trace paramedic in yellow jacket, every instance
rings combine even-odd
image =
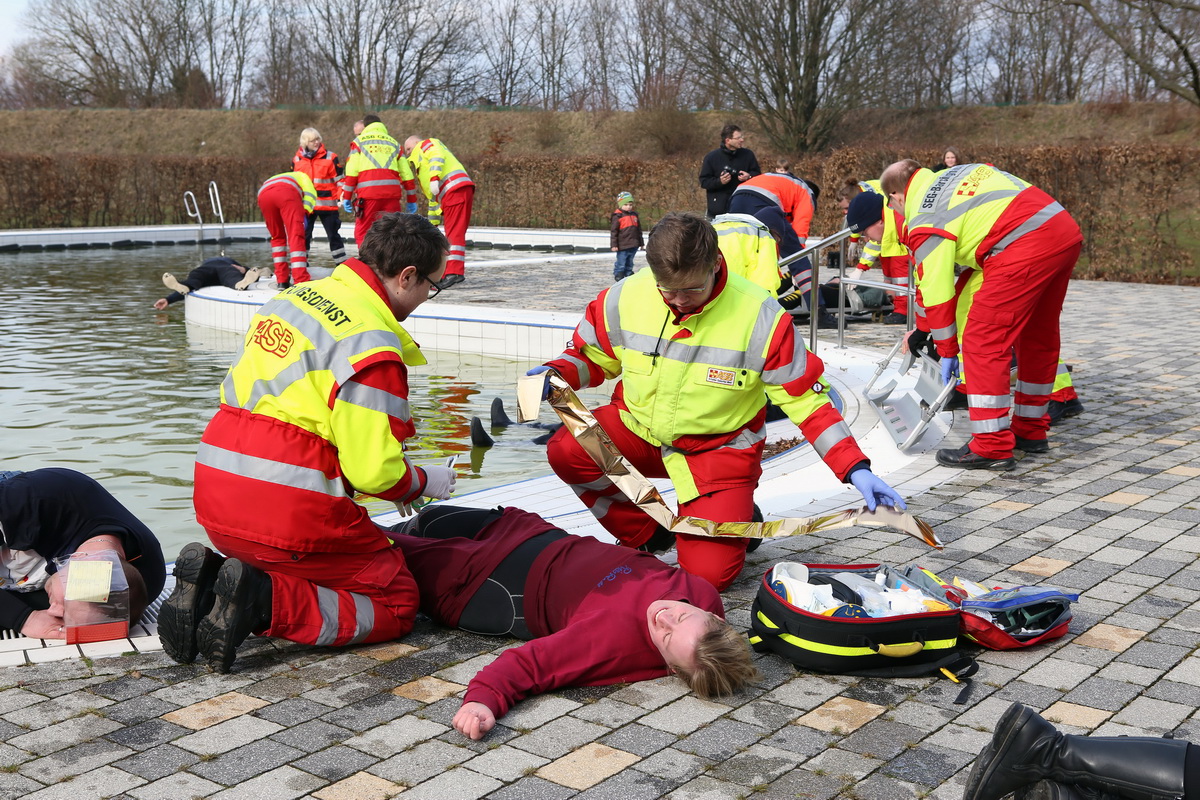
[[[942,360],[943,381],[956,379],[959,353],[955,264],[981,271],[981,284],[969,309],[960,352],[971,380],[969,402],[972,438],[962,449],[937,451],[938,463],[972,469],[1012,469],[1014,446],[1034,452],[1044,449],[1049,424],[1048,403],[1054,385],[1060,347],[1059,320],[1070,276],[1082,248],[1082,234],[1069,213],[1049,195],[1023,180],[987,164],[963,164],[935,173],[908,159],[888,166],[881,178],[882,188],[895,209],[904,211],[905,223],[900,237],[913,254],[916,265],[917,302],[926,315],[919,323],[929,330]],[[1008,384],[1014,349],[1018,366],[1015,401]]]
[[[415,214],[417,198],[414,176],[398,142],[388,134],[388,130],[376,115],[368,115],[363,119],[364,127],[352,144],[340,186],[344,211],[356,214],[355,240],[360,243],[381,214],[404,210]]]
[[[466,236],[473,208],[474,184],[461,163],[440,140],[432,138],[423,139],[414,135],[405,140],[404,151],[410,162],[418,184],[428,202],[428,218],[436,225],[441,225],[450,246],[450,254],[447,264],[446,275],[439,286],[444,289],[465,281],[465,254]]]
[[[791,288],[790,276],[783,274],[779,267],[778,243],[766,224],[750,214],[726,214],[718,216],[711,221],[718,235],[718,245],[730,273],[743,277],[774,295],[778,294],[784,287]]]
[[[216,671],[229,672],[237,647],[251,631],[307,644],[342,645],[392,640],[410,631],[418,603],[416,586],[400,553],[354,497],[360,493],[405,505],[424,497],[447,498],[455,485],[453,468],[411,464],[404,444],[414,433],[407,376],[408,367],[426,363],[417,345],[400,324],[430,295],[430,288],[443,274],[447,248],[443,235],[421,216],[396,213],[380,217],[360,245],[360,256],[337,266],[330,277],[287,290],[263,306],[252,320],[241,354],[221,386],[221,405],[205,431],[196,456],[194,499],[197,518],[214,545],[228,557],[215,581],[215,606],[195,627],[196,645],[176,641],[171,652],[201,652]],[[195,570],[176,563],[176,574],[205,574],[202,564],[213,556],[194,546]],[[197,605],[184,610],[193,619],[204,611],[198,604],[211,586],[196,586]],[[181,626],[178,637],[193,636],[191,627]]]
[[[720,522],[751,520],[765,439],[765,406],[768,397],[788,415],[838,478],[854,485],[873,509],[877,503],[905,507],[899,495],[870,471],[869,464],[830,398],[821,360],[807,350],[783,309],[770,294],[726,269],[712,225],[699,215],[670,213],[651,231],[646,252],[650,267],[604,290],[588,307],[566,351],[529,374],[555,371],[574,388],[592,387],[619,376],[610,404],[595,409],[594,415],[621,453],[648,478],[670,477],[676,490],[680,513]],[[667,550],[675,539],[619,491],[564,427],[547,445],[550,465],[592,511],[604,528],[627,546]],[[745,539],[716,539],[678,535],[679,565],[723,590],[737,577],[743,565],[747,543]]]
[[[907,249],[899,240],[899,234],[903,221],[903,216],[891,208],[885,207],[883,214],[884,226],[882,235],[874,240],[869,240],[862,244],[861,254],[856,266],[865,272],[878,264],[887,282],[907,289],[910,284],[910,255]],[[851,178],[846,180],[838,195],[839,208],[845,213],[853,199],[862,192],[874,192],[882,197],[883,193],[878,180],[861,181]],[[894,310],[882,320],[887,324],[907,324],[908,295],[889,293]],[[851,243],[855,243],[859,237],[851,236]]]

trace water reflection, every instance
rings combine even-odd
[[[165,312],[155,312],[150,305],[166,293],[159,279],[165,270],[181,275],[217,251],[217,247],[175,246],[133,250],[95,250],[0,255],[0,469],[33,469],[45,466],[71,467],[96,478],[159,535],[170,558],[186,541],[205,538],[195,519],[190,499],[195,448],[219,398],[218,387],[236,352],[239,336],[184,324],[181,304]],[[482,416],[486,425],[491,398],[501,395],[511,414],[515,408],[514,383],[529,365],[483,359],[476,355],[429,351],[430,365],[410,371],[413,409],[419,431],[410,448],[414,462],[434,461],[460,452],[459,494],[546,473],[544,448],[531,443],[537,433],[515,428],[497,434],[498,446],[485,454],[470,454],[469,423],[472,415]],[[228,253],[253,266],[269,263],[269,246],[257,244],[228,246]],[[314,245],[314,265],[329,267],[327,251]],[[372,511],[390,510],[390,504],[375,503]],[[483,461],[477,474],[466,465]],[[231,498],[230,502],[249,502],[253,498]]]

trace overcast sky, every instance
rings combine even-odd
[[[24,31],[22,21],[24,11],[29,4],[29,0],[0,0],[0,54],[8,54],[14,41],[22,37]]]

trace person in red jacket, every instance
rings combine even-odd
[[[775,172],[753,177],[739,185],[730,199],[729,212],[751,215],[763,222],[778,239],[780,259],[786,258],[802,250],[815,212],[815,202],[812,189],[804,179]],[[793,287],[803,295],[807,309],[814,308],[811,295],[812,285],[812,267],[808,257],[789,264]],[[815,302],[820,309],[819,326],[824,327],[835,327],[833,316],[823,311],[819,291]]]
[[[476,509],[437,504],[422,510],[419,516],[392,528],[392,537],[417,581],[422,611],[440,623],[479,634],[511,636],[529,641],[507,650],[470,680],[462,706],[453,719],[454,728],[472,739],[481,739],[514,704],[531,695],[569,686],[593,686],[659,678],[674,672],[703,698],[728,694],[757,678],[745,637],[725,622],[721,597],[711,584],[645,553],[566,533],[537,515],[514,508]]]
[[[275,278],[274,288],[282,289],[289,288],[293,281],[298,284],[309,281],[307,246],[305,242],[306,217],[312,213],[315,196],[315,189],[308,175],[298,170],[273,176],[265,181],[257,194],[257,201],[269,232]]]
[[[313,214],[306,218],[305,234],[306,250],[310,249],[315,220],[319,218],[327,234],[331,255],[336,266],[347,259],[343,238],[340,234],[341,219],[339,212],[341,193],[338,185],[343,169],[337,154],[327,150],[318,129],[306,128],[300,135],[300,145],[292,161],[294,170],[304,172],[313,182],[316,193]]]

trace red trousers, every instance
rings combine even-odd
[[[309,281],[306,236],[306,217],[303,202],[292,186],[282,182],[262,190],[258,196],[258,203],[270,235],[275,278],[276,282],[282,284],[292,282],[299,283]]]
[[[887,282],[900,286],[906,289],[910,287],[909,255],[901,256],[880,256],[879,261],[880,267]],[[907,314],[909,299],[907,295],[891,294],[894,313]]]
[[[221,552],[266,572],[272,578],[272,626],[262,634],[301,643],[333,646],[390,641],[407,634],[412,628],[419,601],[416,584],[399,549],[387,548],[370,552],[320,553],[290,551],[227,536],[208,530],[211,541]]]
[[[1056,377],[1060,347],[1060,318],[1070,276],[1082,248],[1080,243],[1048,256],[1044,254],[1051,236],[1026,235],[984,263],[984,278],[968,313],[961,349],[964,370],[968,377],[972,451],[986,458],[1005,458],[1011,456],[1016,437],[1039,440],[1046,439],[1049,421],[1046,409]],[[1016,395],[1010,398],[1010,370],[1015,349],[1017,365]]]
[[[473,208],[474,186],[469,185],[452,190],[445,194],[441,204],[441,210],[443,218],[443,232],[450,245],[450,249],[445,274],[465,274],[465,250],[466,236]]]
[[[359,198],[358,202],[359,206],[355,224],[355,242],[360,248],[367,232],[379,216],[386,213],[400,212],[401,208],[401,202],[399,197],[392,198],[373,198],[367,199]]]
[[[656,530],[657,523],[622,493],[564,427],[557,431],[548,444],[549,463],[554,472],[571,487],[604,528],[623,544],[634,547],[644,544]],[[686,571],[703,578],[722,591],[732,583],[744,566],[746,539],[720,539],[679,534],[676,538],[679,565]],[[761,466],[745,470],[744,482],[703,495],[679,506],[679,514],[721,522],[750,521],[753,514],[753,494],[761,474]],[[649,478],[667,477],[660,450],[629,430],[620,419],[618,408],[610,404],[595,409],[594,416],[621,453],[640,473]],[[704,453],[688,458],[694,473],[705,469]],[[760,464],[763,444],[759,444],[753,463]],[[713,451],[712,458],[722,459],[722,451]]]

